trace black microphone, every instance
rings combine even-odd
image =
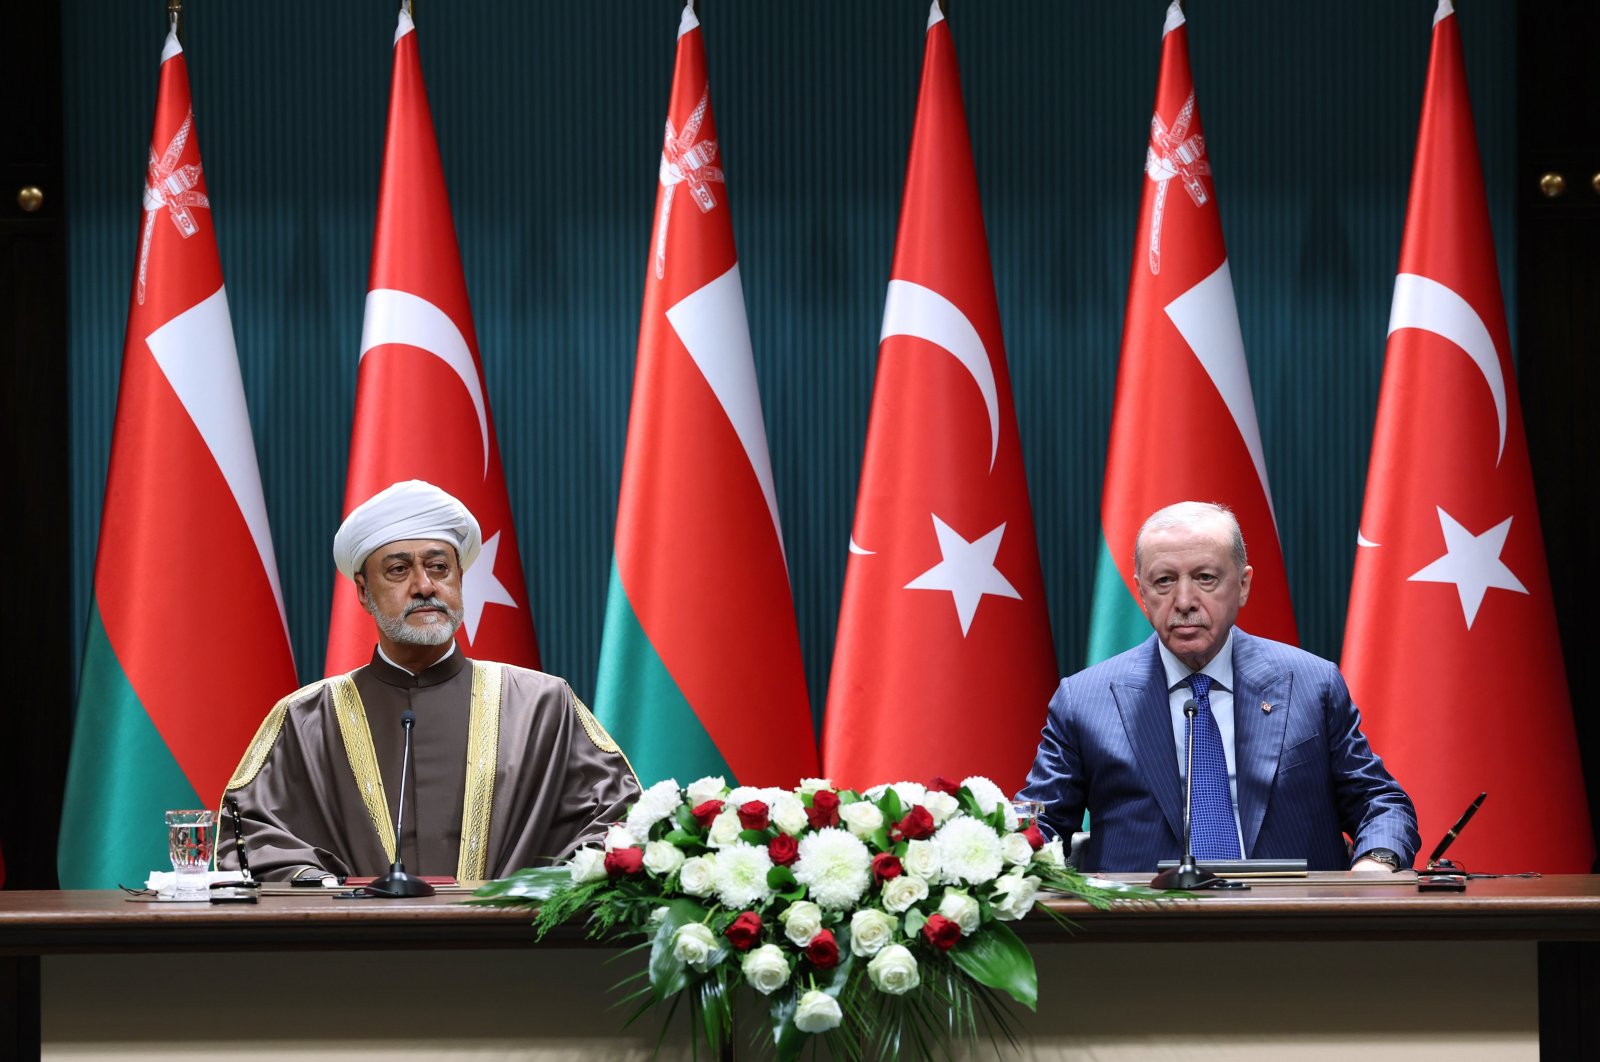
[[[1188,722],[1186,729],[1186,783],[1184,813],[1184,858],[1181,864],[1158,873],[1151,881],[1151,888],[1173,890],[1194,890],[1220,888],[1249,888],[1238,882],[1228,881],[1211,872],[1197,867],[1192,845],[1191,820],[1193,785],[1193,772],[1192,765],[1194,721],[1198,713],[1198,705],[1194,698],[1190,698],[1183,704],[1183,711]]]
[[[430,884],[406,872],[402,857],[404,799],[412,746],[412,734],[415,721],[414,711],[407,709],[401,716],[404,738],[401,779],[396,811],[395,858],[387,874],[375,880],[361,891],[368,896],[384,898],[416,897],[433,895],[436,889]]]

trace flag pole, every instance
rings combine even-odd
[[[183,5],[181,0],[166,0],[166,7],[169,20],[169,25],[174,35],[178,37],[181,43],[182,37],[181,30]]]

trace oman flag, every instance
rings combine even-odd
[[[984,774],[1011,793],[1021,786],[1032,759],[1057,673],[984,226],[950,29],[936,1],[930,8],[922,76],[851,540],[824,730],[824,771],[840,786]]]
[[[363,331],[344,507],[345,514],[396,481],[422,478],[459,498],[481,523],[484,542],[481,556],[463,578],[464,621],[457,638],[470,656],[537,668],[539,657],[505,482],[443,172],[422,77],[417,37],[407,5],[401,6],[395,38],[390,107]],[[336,579],[325,674],[347,672],[369,661],[376,638],[372,621],[345,580]]]
[[[790,787],[818,771],[817,754],[734,241],[719,141],[710,101],[702,30],[690,3],[680,20],[647,271],[596,699],[597,714],[629,754],[642,782],[718,775],[745,785]]]
[[[264,713],[297,684],[194,120],[185,58],[174,28],[165,39],[143,201],[144,208],[129,315],[59,844],[58,877],[65,888],[106,888],[143,882],[150,871],[170,868],[162,821],[164,810],[213,807]]]
[[[1593,843],[1500,288],[1455,13],[1446,0],[1438,5],[1373,441],[1344,643],[1343,669],[1374,747],[1416,803],[1424,845],[1437,842],[1480,791],[1490,796],[1448,855],[1473,871],[1587,872],[1593,856]]]
[[[1240,614],[1239,625],[1254,634],[1295,644],[1297,636],[1217,204],[1216,191],[1189,64],[1185,15],[1175,0],[1166,12],[1155,105],[1150,124],[1142,201],[1134,252],[1102,500],[1102,538],[1095,576],[1088,651],[1091,664],[1131,648],[1151,634],[1134,587],[1133,552],[1138,529],[1156,509],[1184,500],[1219,502],[1231,508],[1239,520],[1255,573],[1249,602]]]

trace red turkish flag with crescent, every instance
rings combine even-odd
[[[539,657],[512,517],[445,183],[421,70],[417,36],[409,13],[402,7],[396,33],[388,126],[364,325],[344,508],[345,514],[397,480],[423,479],[455,495],[482,525],[484,550],[463,580],[464,622],[456,637],[470,656],[537,668]],[[339,674],[368,662],[376,639],[374,626],[347,580],[335,586],[325,674]]]
[[[982,774],[1010,792],[1020,788],[1032,760],[1057,672],[986,239],[950,30],[936,3],[932,6],[896,249],[888,295],[824,727],[824,769],[835,783],[848,786]]]
[[[1424,848],[1435,844],[1481,791],[1490,796],[1447,854],[1473,871],[1583,872],[1591,867],[1593,844],[1467,89],[1457,19],[1446,1],[1438,7],[1395,293],[1344,644],[1343,668],[1374,747],[1416,803]]]

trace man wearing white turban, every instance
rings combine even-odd
[[[401,779],[404,714],[415,719],[412,760],[404,794],[402,853],[409,873],[479,881],[566,856],[582,844],[599,841],[641,790],[623,753],[562,679],[529,669],[465,658],[453,637],[463,618],[462,577],[482,549],[480,525],[460,501],[429,483],[413,480],[394,484],[350,512],[334,539],[334,559],[377,625],[377,644],[372,661],[348,674],[320,681],[289,695],[270,711],[227,786],[236,803],[252,872],[261,879],[381,875],[396,858],[392,798],[385,788]],[[223,830],[218,865],[238,866],[231,831]]]

